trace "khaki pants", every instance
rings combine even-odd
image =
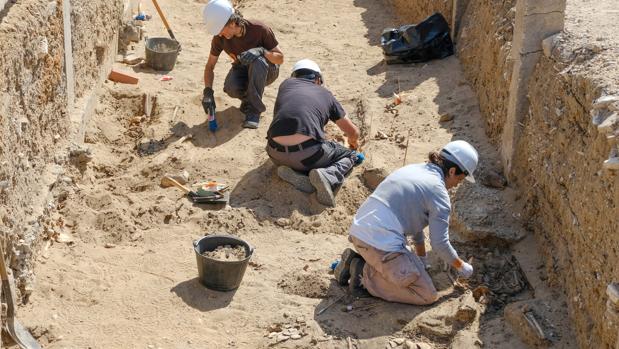
[[[374,248],[351,235],[350,239],[358,253],[363,257],[366,263],[363,270],[362,283],[371,295],[393,302],[421,305],[425,305],[433,303],[438,299],[438,295],[431,279],[418,256],[407,249],[397,252],[387,252]]]

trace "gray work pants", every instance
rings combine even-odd
[[[296,171],[306,173],[313,169],[320,169],[331,185],[331,188],[334,189],[342,184],[345,177],[355,164],[356,158],[355,152],[343,146],[339,143],[331,141],[324,141],[323,143],[312,146],[296,152],[281,152],[272,147],[267,144],[266,149],[267,153],[273,162],[279,166],[283,165],[291,168]]]
[[[267,109],[262,101],[263,92],[266,86],[270,84],[276,80],[279,74],[279,65],[272,64],[263,56],[255,60],[248,66],[240,64],[233,64],[231,69],[225,78],[224,87],[224,92],[231,97],[241,99],[241,112],[247,115],[259,115]]]

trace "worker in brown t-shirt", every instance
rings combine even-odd
[[[272,30],[261,22],[243,18],[239,11],[234,9],[228,0],[212,0],[204,7],[203,16],[208,32],[213,35],[209,57],[205,67],[204,76],[205,87],[203,93],[202,104],[209,118],[209,126],[212,131],[216,130],[215,113],[216,108],[213,90],[214,68],[222,51],[228,54],[233,60],[232,67],[225,79],[224,90],[231,97],[241,99],[240,111],[245,115],[244,128],[258,128],[260,116],[266,109],[262,99],[265,86],[270,84],[279,76],[279,66],[283,63],[284,57]]]

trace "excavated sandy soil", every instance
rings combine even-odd
[[[442,297],[434,307],[420,307],[389,303],[374,299],[353,299],[334,283],[328,267],[349,244],[345,235],[355,211],[371,191],[363,182],[365,169],[378,166],[389,171],[406,164],[423,161],[429,152],[455,138],[470,140],[482,154],[480,175],[498,169],[497,154],[485,138],[477,101],[455,57],[425,64],[385,66],[378,43],[380,31],[398,21],[385,2],[372,0],[299,2],[287,0],[269,2],[247,1],[241,5],[246,17],[262,19],[271,25],[287,58],[278,80],[264,91],[267,110],[272,110],[278,84],[285,78],[296,60],[308,57],[316,60],[323,69],[327,87],[336,95],[355,122],[362,127],[367,163],[353,171],[337,195],[337,208],[324,208],[314,197],[294,190],[276,177],[273,166],[264,151],[266,130],[272,115],[267,111],[258,130],[244,130],[238,101],[230,99],[220,90],[230,62],[223,56],[217,66],[215,84],[220,132],[210,134],[200,102],[203,68],[210,42],[198,14],[204,1],[175,0],[163,5],[174,32],[184,46],[169,82],[160,81],[160,74],[142,66],[129,67],[117,62],[117,68],[135,71],[141,79],[138,87],[105,83],[86,135],[86,144],[92,151],[93,161],[72,170],[61,196],[55,229],[65,236],[64,243],[48,242],[37,262],[38,285],[29,302],[19,315],[46,348],[310,348],[381,348],[405,345],[405,340],[426,343],[434,348],[472,348],[483,343],[492,348],[524,348],[502,319],[504,304],[531,297],[531,286],[524,274],[537,267],[536,260],[517,261],[510,250],[493,242],[483,243],[460,242],[455,245],[465,258],[471,257],[478,274],[467,283],[454,285],[440,262],[430,253],[434,266],[431,272]],[[239,290],[225,293],[208,290],[199,284],[192,241],[201,236],[218,233],[234,234],[248,241],[256,249]],[[223,208],[192,204],[180,190],[158,186],[164,174],[176,175],[186,170],[191,184],[212,178],[232,185],[229,205]],[[515,217],[518,210],[507,202],[509,189],[486,192]],[[156,107],[151,117],[143,118],[142,97],[146,93],[156,97]],[[166,35],[160,20],[156,16],[147,25],[149,36]],[[385,107],[398,90],[404,101],[393,111]],[[463,211],[478,204],[465,195],[455,204]],[[569,336],[558,336],[556,347],[569,348],[575,344]],[[559,333],[569,330],[560,312],[553,320]],[[451,113],[453,121],[439,123],[440,116]],[[336,305],[320,311],[344,295]],[[338,138],[335,128],[330,129],[331,136]],[[535,246],[527,244],[529,255]]]

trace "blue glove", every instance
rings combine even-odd
[[[365,155],[363,153],[357,152],[353,152],[355,157],[354,164],[355,162],[355,166],[359,165],[363,163],[365,159]]]

